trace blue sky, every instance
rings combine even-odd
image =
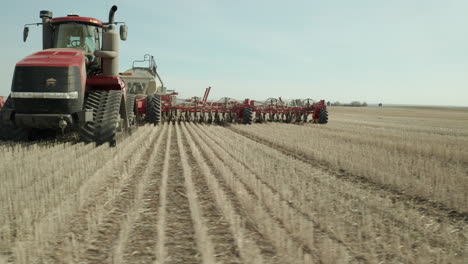
[[[25,23],[41,22],[38,16],[40,10],[52,10],[55,17],[72,13],[107,20],[108,10],[113,3],[119,6],[116,16],[116,21],[125,21],[129,27],[128,41],[121,43],[121,71],[131,67],[131,62],[149,52],[156,57],[159,70],[168,88],[177,90],[182,97],[202,96],[206,86],[213,86],[211,98],[230,97],[239,99],[250,98],[261,100],[271,97],[324,99],[345,102],[356,100],[377,103],[468,106],[468,1],[464,0],[391,0],[333,0],[323,1],[301,0],[279,1],[275,0],[239,1],[212,0],[184,1],[135,0],[69,1],[58,0],[26,1],[19,0],[2,3],[3,54],[0,63],[0,94],[8,95],[15,63],[41,48],[41,28],[32,26],[27,43],[22,42],[22,28]]]

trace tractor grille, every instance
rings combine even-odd
[[[27,94],[35,93],[54,94],[78,92],[78,99],[23,98],[13,98],[15,111],[19,113],[48,113],[52,114],[59,113],[73,113],[81,110],[83,103],[83,95],[80,69],[77,67],[54,67],[32,66],[26,67],[16,67],[12,84],[12,90],[13,94]]]

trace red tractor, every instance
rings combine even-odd
[[[25,58],[16,64],[10,94],[0,112],[0,140],[24,140],[30,138],[32,134],[46,130],[67,132],[78,131],[81,139],[86,142],[95,142],[99,144],[108,143],[115,145],[119,134],[130,131],[136,124],[136,118],[135,99],[128,100],[126,90],[126,83],[119,75],[119,34],[122,41],[127,39],[127,28],[124,24],[120,26],[120,35],[116,30],[117,24],[114,20],[114,15],[117,10],[117,6],[112,6],[109,15],[109,21],[105,23],[97,19],[75,15],[53,18],[51,11],[40,11],[41,23],[25,25],[23,38],[26,42],[29,30],[28,25],[42,25],[42,33],[43,50],[35,53]]]

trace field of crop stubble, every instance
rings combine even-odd
[[[193,124],[145,126],[113,148],[69,143],[41,143],[17,145],[0,144],[0,263],[299,263],[467,263],[468,251],[468,109],[392,108],[334,108],[330,109],[330,123],[326,125],[257,124],[252,126],[236,125],[225,127]]]

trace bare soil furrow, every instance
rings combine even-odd
[[[193,223],[188,199],[184,182],[183,169],[180,161],[180,157],[174,130],[173,129],[171,136],[169,153],[170,157],[169,165],[170,167],[167,178],[167,190],[166,219],[164,227],[165,237],[164,245],[166,253],[165,258],[159,262],[168,263],[200,263],[201,259],[200,252],[197,251],[196,236]]]
[[[177,144],[179,152],[181,165],[182,166],[185,186],[191,216],[194,227],[196,241],[198,250],[201,255],[202,262],[209,264],[216,263],[214,248],[211,238],[208,234],[208,228],[204,217],[204,213],[201,209],[198,198],[196,193],[192,175],[192,170],[187,159],[186,151],[183,145],[180,129],[180,125],[176,124],[176,128]]]
[[[99,168],[90,179],[83,184],[78,192],[79,195],[71,201],[66,201],[56,210],[60,212],[68,212],[67,217],[63,221],[69,219],[65,226],[58,232],[53,233],[56,236],[48,241],[48,249],[42,249],[42,258],[48,263],[79,262],[86,254],[91,238],[97,234],[99,226],[102,226],[105,215],[109,214],[112,210],[114,203],[118,203],[119,192],[124,189],[131,177],[130,172],[136,169],[139,164],[139,158],[150,150],[149,147],[141,148],[141,145],[146,138],[154,139],[159,130],[143,130],[150,129],[146,127],[140,129],[140,134],[132,140],[130,140],[117,150],[123,154],[115,156],[115,160],[108,160],[106,164]],[[73,207],[73,203],[79,203],[72,208],[78,211],[71,211],[69,207]],[[48,218],[44,219],[45,224],[49,223]]]
[[[231,160],[239,163],[235,167],[243,166],[253,175],[274,192],[278,191],[267,181],[261,180],[265,177],[261,177],[258,172],[255,172],[251,165],[239,158],[239,152],[235,152],[235,147],[227,142],[223,142],[221,137],[216,137],[211,131],[205,129],[199,131],[208,136],[207,140],[211,140],[217,144],[219,148],[225,149],[231,158],[225,164],[229,164]],[[419,232],[423,235],[423,227],[416,225],[412,222],[403,221],[398,215],[394,215],[388,208],[371,204],[365,206],[369,206],[375,214],[385,215],[384,221],[388,225],[395,229],[397,228],[401,229],[401,233],[414,232]],[[279,194],[282,201],[285,201],[299,213],[311,221],[315,222],[315,228],[328,235],[331,239],[338,241],[341,244],[345,245],[346,243],[332,233],[328,232],[327,228],[320,225],[310,214],[303,211],[303,209],[297,206],[292,202],[286,198],[283,194]],[[319,180],[313,180],[325,188],[338,194],[345,200],[355,200],[360,199],[359,194],[351,191],[344,191],[336,185],[331,185],[324,181],[320,181],[320,177]],[[439,239],[425,236],[433,247],[450,247],[453,245],[448,245]],[[282,157],[272,153],[275,151],[265,152],[265,156],[271,154],[272,159],[278,158]],[[290,187],[296,191],[300,191],[294,186]],[[349,218],[350,223],[355,220]],[[279,158],[277,162],[281,162]],[[321,178],[325,178],[323,174]],[[383,192],[381,195],[385,196]],[[336,198],[340,198],[337,195]]]
[[[271,214],[267,208],[262,205],[262,199],[254,193],[251,189],[247,188],[245,184],[239,181],[238,175],[224,164],[218,154],[215,154],[200,136],[193,130],[193,126],[189,126],[189,130],[205,156],[221,175],[225,182],[232,192],[236,193],[243,210],[250,216],[257,230],[274,245],[276,251],[285,259],[289,262],[300,263],[308,263],[310,260],[310,249],[303,245],[287,232],[282,223],[276,216]],[[280,235],[283,239],[278,239]],[[242,171],[241,166],[238,170]]]
[[[136,175],[129,178],[130,182],[125,186],[118,195],[118,200],[113,203],[111,211],[105,217],[102,223],[97,227],[97,233],[93,236],[89,247],[81,258],[88,263],[111,263],[113,256],[113,249],[114,243],[118,240],[120,231],[122,227],[122,224],[131,205],[131,201],[135,198],[135,192],[136,186],[133,185],[138,181]],[[137,171],[141,172],[141,167]]]
[[[214,174],[216,170],[203,158],[202,154],[195,144],[191,136],[187,130],[184,123],[182,129],[188,141],[192,154],[196,161],[198,166],[204,177],[209,189],[214,195],[214,199],[218,208],[222,213],[229,224],[230,230],[233,235],[236,244],[239,249],[239,254],[243,263],[250,264],[273,263],[279,263],[275,255],[273,246],[260,235],[247,221],[244,212],[242,212],[241,207],[235,196],[225,185],[223,181],[218,179]]]
[[[148,179],[141,198],[141,207],[134,212],[138,213],[129,229],[126,246],[123,250],[123,263],[153,263],[156,259],[156,245],[158,236],[157,232],[158,214],[158,209],[160,206],[160,193],[162,174],[162,168],[164,167],[165,151],[169,135],[170,134],[166,133],[161,142],[157,142],[153,153],[154,157],[150,162],[147,169]]]
[[[159,200],[160,202],[157,213],[158,213],[157,226],[156,224],[157,232],[157,241],[155,250],[158,263],[164,263],[167,255],[167,250],[165,246],[166,235],[165,231],[166,227],[167,215],[167,191],[170,161],[170,150],[172,138],[172,126],[169,127],[168,137],[166,141],[166,146],[164,152],[163,166],[161,170],[162,171],[161,184],[159,190]]]
[[[211,141],[210,147],[223,162],[231,168],[243,184],[262,201],[264,206],[268,207],[268,212],[278,219],[296,241],[302,244],[305,249],[317,259],[327,259],[320,255],[323,253],[319,250],[323,245],[323,240],[329,240],[327,246],[331,243],[335,243],[334,247],[339,248],[341,247],[341,251],[353,256],[355,262],[362,262],[364,259],[361,254],[353,251],[344,241],[318,222],[313,215],[308,214],[290,200],[285,198],[283,194],[266,181],[246,163],[233,153],[234,146],[229,146],[226,141],[223,143],[219,137],[217,138],[206,130],[201,129],[196,125],[197,133],[203,137],[205,141]],[[236,169],[244,167],[244,171]],[[336,252],[335,255],[340,255]]]
[[[216,203],[214,195],[210,190],[195,159],[191,150],[182,146],[190,146],[186,134],[179,143],[183,148],[182,152],[188,153],[181,160],[187,163],[186,167],[189,167],[191,172],[191,177],[194,187],[194,194],[197,198],[199,207],[206,225],[208,235],[214,248],[214,252],[213,253],[218,263],[227,263],[231,264],[242,263],[239,254],[239,250],[235,242],[235,239],[232,233],[230,232],[231,228],[220,210],[216,207]]]
[[[116,250],[120,251],[119,246],[121,246],[120,242],[126,238],[120,235],[126,235],[126,226],[131,219],[135,204],[139,203],[141,188],[138,187],[145,184],[146,177],[144,176],[149,163],[151,163],[149,159],[154,151],[154,146],[159,142],[163,135],[164,131],[157,137],[152,137],[146,146],[143,155],[141,155],[137,166],[130,171],[130,175],[126,179],[120,190],[110,202],[110,206],[106,208],[108,212],[102,217],[101,222],[97,227],[95,235],[90,238],[89,243],[90,245],[81,258],[84,261],[88,263],[115,263],[121,261],[121,253],[119,252],[115,256]]]
[[[154,195],[154,188],[150,188],[158,183],[159,177],[151,177],[154,173],[156,160],[164,137],[167,126],[165,126],[163,131],[162,131],[155,144],[148,159],[148,163],[144,166],[143,177],[136,187],[136,194],[132,205],[121,225],[118,238],[114,248],[112,259],[113,263],[124,263],[124,254],[126,250],[131,250],[137,246],[133,243],[129,244],[130,241],[136,234],[132,228],[140,217],[142,213],[148,210],[144,198],[149,191],[151,195]],[[155,241],[155,237],[151,237],[151,241]],[[154,251],[151,257],[154,260]],[[154,212],[157,212],[156,208],[154,208]],[[153,225],[157,222],[154,220]],[[154,225],[152,229],[155,230]],[[137,250],[141,248],[136,247]],[[157,197],[156,195],[151,197]],[[141,263],[141,260],[137,261]]]
[[[315,184],[323,185],[325,192],[331,191],[336,194],[330,197],[335,201],[330,201],[331,204],[340,205],[335,211],[340,212],[336,218],[341,218],[341,215],[346,216],[342,219],[343,223],[348,223],[347,234],[342,238],[352,247],[368,256],[366,248],[372,248],[377,251],[373,254],[378,258],[384,258],[389,252],[394,250],[391,241],[397,241],[406,247],[415,251],[426,250],[423,244],[430,245],[431,249],[423,254],[416,254],[420,259],[428,255],[444,254],[446,257],[463,255],[463,246],[459,242],[467,239],[463,232],[463,223],[457,222],[447,225],[448,220],[446,216],[439,216],[435,217],[431,214],[425,214],[417,207],[414,211],[413,204],[406,200],[395,200],[392,193],[384,192],[379,189],[361,188],[362,185],[352,181],[348,182],[339,177],[344,182],[329,181],[335,185],[327,184],[327,178],[324,174],[322,177],[309,179],[303,178],[301,182],[291,182],[293,187],[305,186],[314,181],[318,180]],[[312,213],[317,210],[313,208],[308,209],[308,204],[317,204],[317,199],[309,199],[304,195],[292,195],[298,197],[292,200],[306,211],[312,209]],[[264,154],[270,158],[275,159],[287,154],[276,154],[277,149],[265,144]],[[375,243],[366,245],[353,242],[357,237],[362,241],[368,241],[362,234],[367,233],[371,234],[375,232],[374,239],[378,238]],[[313,171],[314,165],[309,169],[298,163],[295,168],[304,167],[298,171],[305,176],[309,171]],[[342,231],[335,226],[332,232],[343,235]],[[403,255],[395,255],[389,258],[407,258]],[[327,225],[331,219],[322,219],[321,221]],[[302,159],[297,159],[305,164],[311,164]],[[425,222],[425,224],[414,225],[415,222]],[[325,171],[328,177],[334,176]],[[446,238],[449,232],[452,239]],[[345,186],[353,187],[348,190]],[[290,161],[291,167],[295,163]],[[307,194],[304,191],[298,193]],[[228,147],[231,151],[233,148]]]

